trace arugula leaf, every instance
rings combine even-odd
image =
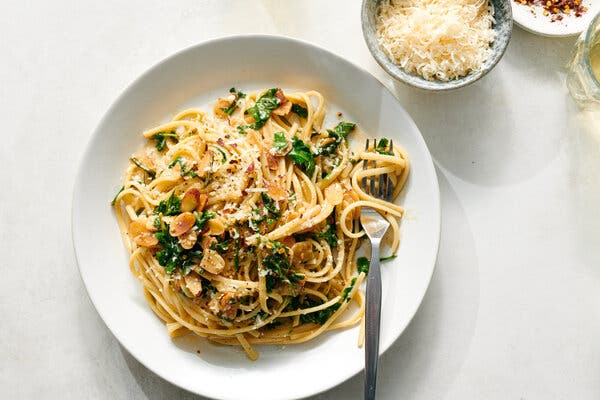
[[[394,153],[386,150],[389,144],[389,139],[385,137],[384,137],[379,140],[379,142],[375,149],[376,152],[383,155],[394,155]]]
[[[341,143],[346,140],[348,134],[352,132],[355,128],[357,124],[342,121],[336,125],[336,127],[332,130],[328,130],[328,137],[335,140],[319,148],[318,154],[322,155],[329,155],[333,154]]]
[[[357,259],[357,269],[359,273],[362,272],[366,273],[365,274],[365,275],[368,274],[369,270],[370,264],[369,260],[365,257],[361,257]]]
[[[300,314],[300,320],[305,323],[311,322],[318,325],[322,325],[326,323],[328,319],[332,316],[333,313],[339,309],[341,303],[336,303],[327,308],[312,313],[306,314]],[[314,307],[318,305],[322,304],[322,302],[310,302],[309,307],[304,307],[307,308]]]
[[[356,277],[354,277],[351,281],[351,282],[350,286],[346,287],[342,290],[341,298],[342,302],[343,300],[350,301],[349,294],[352,290],[355,285],[356,281]]]
[[[195,210],[194,214],[196,218],[196,226],[199,231],[202,230],[205,225],[208,221],[209,220],[216,215],[214,212],[209,212],[205,210],[205,212],[204,210],[200,216]]]
[[[220,242],[213,243],[210,247],[211,250],[215,250],[216,251],[220,254],[222,254],[228,251],[229,249],[229,245],[230,245],[232,241],[231,237],[230,239],[224,240]]]
[[[222,161],[221,159],[222,164],[225,164],[226,160],[227,162],[227,157],[225,151],[219,147],[217,146],[213,146],[216,150],[220,152],[222,157]]]
[[[303,170],[310,179],[314,173],[315,167],[314,156],[311,151],[309,146],[296,136],[292,137],[292,149],[286,156],[292,159],[295,164],[299,166],[301,170]]]
[[[153,170],[145,165],[135,157],[131,157],[131,159],[130,160],[138,167],[147,173],[151,179],[154,179],[156,175],[156,171]]]
[[[337,231],[336,230],[335,219],[330,219],[328,222],[328,226],[327,230],[321,233],[317,233],[315,236],[316,238],[320,238],[325,240],[331,247],[337,247],[338,243]]]
[[[297,104],[292,104],[291,111],[296,114],[302,118],[306,119],[308,116],[308,112],[307,108],[305,108]]]
[[[276,88],[268,89],[263,95],[261,95],[254,105],[246,110],[244,114],[250,114],[254,118],[255,122],[247,126],[248,127],[255,130],[262,128],[270,117],[272,111],[279,107],[281,101],[274,94],[280,89]]]
[[[230,88],[229,92],[236,95],[236,99],[234,101],[230,106],[225,108],[221,108],[222,111],[228,115],[231,115],[234,111],[237,106],[238,102],[239,99],[247,97],[246,96],[246,94],[240,91],[235,91],[237,90],[234,87]]]
[[[176,133],[172,131],[170,132],[160,132],[154,135],[149,139],[151,139],[156,141],[156,149],[161,152],[164,148],[166,144],[166,142],[168,138],[172,138],[175,142],[178,142],[178,137]]]
[[[203,255],[201,249],[195,248],[188,250],[184,250],[181,246],[178,238],[170,235],[169,230],[169,225],[159,221],[161,226],[161,230],[155,233],[155,235],[161,248],[156,254],[156,258],[160,265],[164,267],[167,274],[171,274],[178,268],[180,268],[184,274],[189,273],[193,264],[201,259]]]
[[[123,192],[125,188],[124,187],[123,185],[116,194],[112,200],[110,204],[112,205],[110,206],[114,206],[116,202],[117,198],[121,192]]]
[[[277,207],[275,200],[273,199],[268,195],[264,192],[261,192],[261,195],[263,203],[266,209],[272,214],[278,218],[281,214],[280,210]]]
[[[286,282],[292,284],[292,281],[288,275],[288,270],[290,270],[291,266],[288,253],[288,248],[283,244],[277,241],[270,241],[272,247],[269,253],[262,261],[262,265],[269,273],[265,276],[267,292],[270,292],[275,285],[279,282]]]
[[[181,199],[173,192],[170,197],[166,200],[162,200],[159,204],[154,210],[154,214],[161,214],[165,216],[170,216],[177,215],[181,213],[180,209],[181,205]]]
[[[197,173],[192,169],[187,170],[187,169],[186,165],[181,156],[178,156],[175,160],[168,165],[168,168],[172,168],[177,164],[181,165],[180,166],[181,172],[181,176],[184,177],[186,176],[197,177]]]
[[[398,255],[394,254],[392,255],[391,255],[387,257],[380,258],[380,262],[385,262],[396,258],[397,256]]]
[[[288,142],[285,136],[284,132],[278,132],[274,134],[274,148],[280,151],[284,151],[286,150],[288,146]]]

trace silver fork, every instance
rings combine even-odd
[[[380,243],[389,226],[389,222],[377,211],[369,207],[361,207],[360,218],[361,223],[371,243],[371,258],[366,287],[366,307],[365,316],[366,320],[365,349],[365,375],[364,400],[375,400],[380,329],[381,301],[382,289],[380,263]],[[377,176],[373,176],[362,179],[362,185],[365,192],[387,201],[391,201],[393,192],[392,183],[386,174],[381,174],[376,185]],[[364,169],[369,168],[369,162],[364,159],[363,164]],[[393,142],[390,140],[389,151],[393,151]],[[377,140],[373,138],[373,150],[377,145]],[[369,149],[369,139],[367,139],[365,150]],[[375,167],[375,161],[373,161],[373,167]]]

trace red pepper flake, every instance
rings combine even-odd
[[[581,4],[582,0],[513,0],[517,3],[533,7],[534,6],[539,6],[543,8],[543,15],[549,16],[552,22],[558,21],[562,20],[565,14],[569,15],[572,14],[579,18],[589,9]]]

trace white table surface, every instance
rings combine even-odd
[[[143,71],[170,54],[204,40],[225,35],[259,32],[288,35],[317,43],[366,68],[395,93],[420,128],[438,167],[443,216],[441,244],[436,273],[423,303],[412,323],[381,361],[378,395],[383,399],[600,399],[600,124],[576,109],[566,90],[564,69],[575,40],[539,38],[516,27],[507,53],[492,73],[469,88],[445,94],[424,93],[393,82],[369,55],[360,30],[360,0],[165,1],[52,1],[28,2],[4,1],[0,3],[0,114],[1,118],[0,171],[0,302],[0,398],[97,399],[197,399],[153,374],[123,350],[94,311],[78,274],[70,236],[70,206],[75,173],[85,145],[102,115],[122,90]],[[362,391],[362,374],[313,399],[359,399]]]

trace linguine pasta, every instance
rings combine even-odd
[[[399,246],[399,220],[404,212],[400,206],[370,196],[361,189],[360,182],[371,175],[388,173],[394,185],[393,199],[400,193],[409,174],[409,159],[398,145],[391,152],[387,140],[380,139],[378,147],[352,153],[347,138],[358,128],[352,123],[342,121],[328,129],[323,126],[326,113],[325,99],[317,91],[286,93],[277,88],[246,94],[232,88],[229,95],[216,101],[212,114],[193,108],[177,113],[170,122],[144,132],[147,145],[132,157],[124,175],[123,187],[112,202],[125,245],[130,253],[130,270],[142,284],[144,295],[155,314],[164,321],[171,337],[192,333],[217,343],[242,346],[251,360],[259,357],[253,346],[259,344],[289,344],[306,342],[326,331],[356,326],[364,316],[364,297],[359,289],[368,271],[368,261],[355,255],[364,234],[358,223],[360,207],[369,206],[381,212],[391,224],[388,240],[393,253]],[[364,168],[369,161],[375,168]]]

